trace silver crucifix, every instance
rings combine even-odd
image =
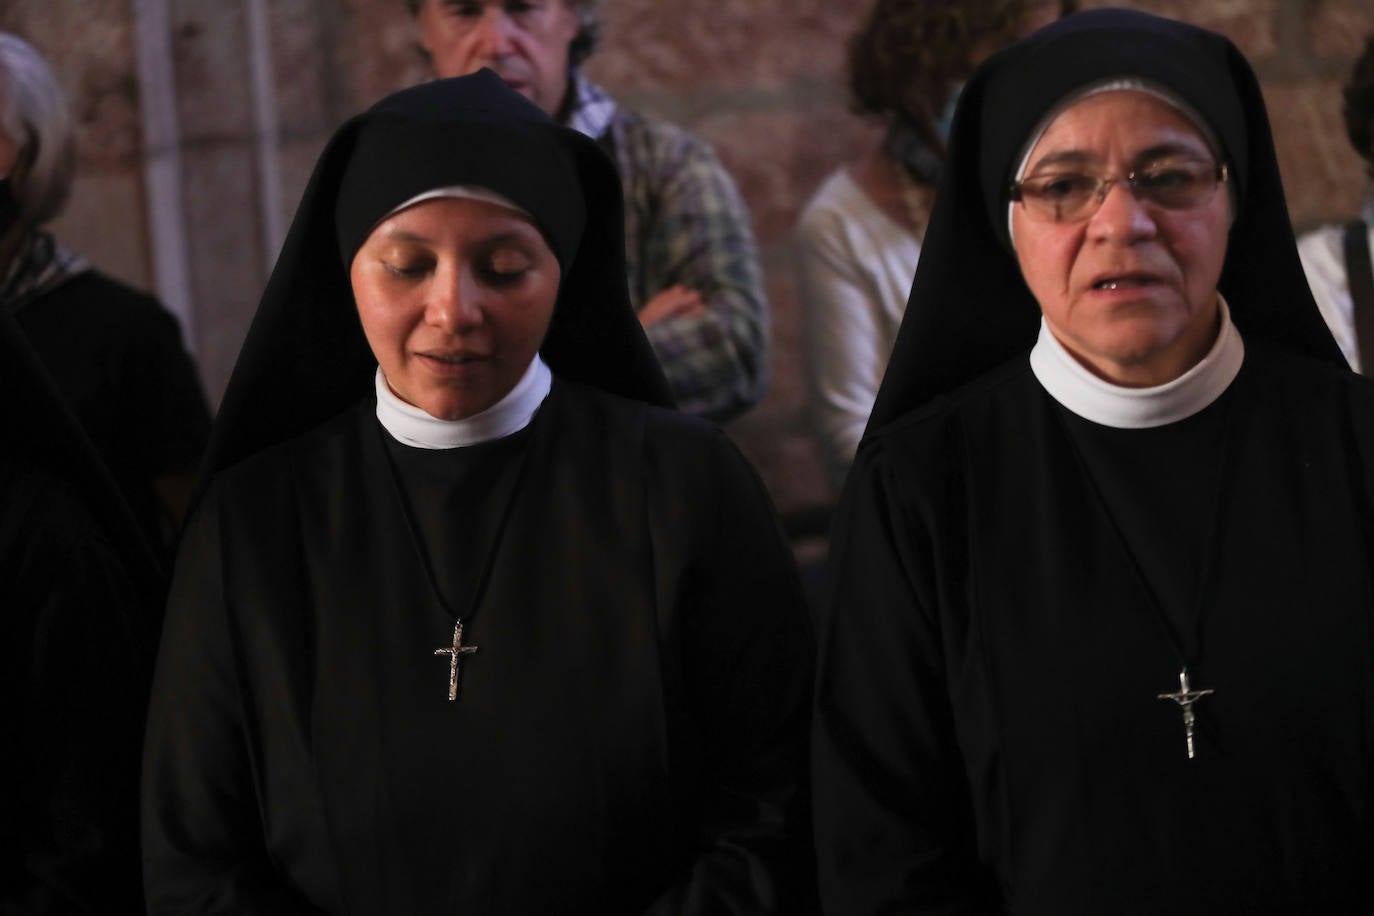
[[[461,656],[476,653],[479,647],[474,646],[466,646],[462,645],[463,633],[463,622],[459,619],[455,624],[452,647],[433,650],[435,655],[450,655],[450,676],[448,697],[449,701],[456,701],[458,694],[458,689],[460,672]]]
[[[1181,670],[1179,677],[1180,687],[1179,692],[1158,694],[1157,698],[1174,701],[1181,709],[1186,738],[1187,754],[1189,759],[1195,758],[1195,749],[1194,738],[1196,717],[1192,707],[1199,699],[1215,692],[1211,689],[1191,690],[1186,667]]]

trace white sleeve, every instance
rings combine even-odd
[[[1346,274],[1343,244],[1343,226],[1333,225],[1320,228],[1304,235],[1298,240],[1298,250],[1307,279],[1319,309],[1342,352],[1353,369],[1360,371],[1357,339],[1354,324],[1353,303]]]

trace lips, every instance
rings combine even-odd
[[[1091,289],[1112,291],[1122,289],[1138,288],[1156,284],[1159,280],[1155,276],[1143,273],[1103,274],[1091,283]]]
[[[440,370],[458,370],[485,362],[491,358],[488,354],[465,351],[445,352],[436,352],[430,351],[415,354],[422,360],[433,368]]]

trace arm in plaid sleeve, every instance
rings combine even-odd
[[[768,318],[761,271],[746,205],[719,160],[704,142],[680,128],[621,110],[614,128],[617,157],[626,189],[628,254],[632,293],[637,309],[659,291],[679,283],[700,293],[707,307],[699,313],[666,319],[646,329],[681,410],[722,422],[743,412],[762,398],[767,379]]]

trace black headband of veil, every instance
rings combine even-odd
[[[395,208],[425,192],[454,185],[454,175],[462,175],[464,185],[494,190],[532,215],[566,275],[579,245],[587,214],[576,163],[560,145],[528,141],[521,131],[499,124],[486,125],[480,132],[468,124],[418,123],[393,115],[374,118],[360,126],[340,185],[335,206],[336,233],[342,262],[348,264],[379,222]]]
[[[398,92],[345,123],[327,145],[308,184],[237,361],[218,412],[203,468],[204,478],[256,452],[309,430],[371,393],[376,363],[359,325],[349,277],[350,258],[380,219],[400,204],[427,190],[462,185],[494,190],[532,215],[558,260],[562,271],[554,315],[540,353],[556,376],[664,407],[672,404],[667,384],[629,301],[626,280],[621,185],[613,164],[592,140],[557,123],[489,70],[476,74],[431,82]]]
[[[1254,72],[1229,39],[1197,27],[1135,11],[1102,9],[1069,15],[986,61],[965,86],[955,113],[947,159],[904,318],[868,426],[869,432],[1031,350],[1040,329],[1040,309],[1021,276],[1007,233],[1007,196],[1021,152],[1040,121],[1071,93],[1110,79],[1137,79],[1161,85],[1194,108],[1220,140],[1231,171],[1233,201],[1237,202],[1219,287],[1244,338],[1258,338],[1344,366],[1344,361],[1315,305],[1297,255],[1264,104]]]

